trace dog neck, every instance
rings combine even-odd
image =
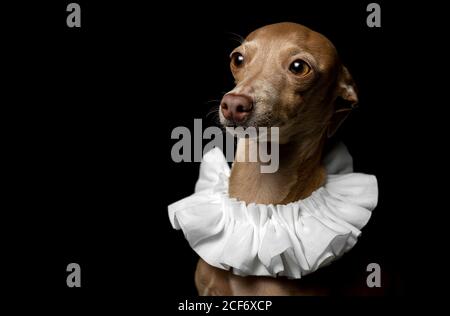
[[[319,140],[311,141],[296,141],[279,145],[279,169],[274,173],[261,173],[261,162],[244,162],[243,156],[248,149],[250,140],[246,139],[241,139],[238,143],[235,161],[232,168],[229,183],[229,196],[248,203],[269,204],[285,204],[299,200],[307,197],[324,183],[326,176],[325,170],[321,164],[323,142],[320,137]]]

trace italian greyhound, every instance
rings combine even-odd
[[[260,162],[247,162],[243,159],[236,159],[232,167],[229,182],[229,196],[248,203],[275,204],[285,204],[308,197],[311,193],[323,185],[326,179],[326,172],[322,164],[323,153],[326,140],[334,133],[358,102],[356,87],[348,70],[341,62],[334,46],[326,37],[304,26],[293,23],[278,23],[260,28],[251,33],[231,54],[231,61],[230,65],[236,86],[223,96],[219,108],[220,121],[224,126],[259,127],[279,127],[279,169],[274,173],[260,173]],[[281,277],[274,278],[249,276],[243,277],[235,275],[231,272],[210,266],[200,258],[197,267],[195,277],[196,285],[200,295],[326,295],[329,289],[304,279],[292,280]],[[249,143],[249,139],[239,139],[236,156],[244,155]]]

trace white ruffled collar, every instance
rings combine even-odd
[[[216,147],[204,155],[200,168],[200,175],[193,195],[172,204],[168,207],[170,221],[174,228],[183,230],[184,234],[190,245],[202,259],[211,265],[222,269],[229,270],[238,275],[283,276],[296,279],[312,272],[338,258],[354,246],[361,231],[368,221],[377,203],[378,193],[377,182],[375,176],[353,172],[352,158],[344,145],[340,143],[331,150],[323,161],[328,175],[325,185],[316,190],[307,198],[284,205],[247,204],[228,196],[228,181],[230,169],[221,150]]]

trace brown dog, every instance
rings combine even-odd
[[[354,106],[358,100],[354,83],[348,71],[341,63],[335,48],[327,38],[301,25],[293,23],[280,23],[263,27],[251,33],[231,54],[231,69],[237,86],[223,97],[219,111],[222,124],[228,126],[258,127],[262,126],[269,127],[276,126],[280,128],[280,159],[278,172],[272,173],[261,173],[259,162],[234,162],[229,182],[229,195],[242,201],[266,204],[284,204],[307,197],[324,183],[327,174],[321,164],[323,147],[327,138],[332,135]],[[199,295],[304,295],[327,294],[327,290],[312,284],[308,284],[303,280],[288,280],[284,278],[256,277],[241,277],[209,265],[200,259],[197,267],[195,279]],[[239,141],[237,155],[241,155],[248,145],[248,140]]]

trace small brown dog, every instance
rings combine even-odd
[[[224,96],[219,108],[221,123],[226,126],[267,127],[277,126],[280,130],[280,159],[278,172],[272,173],[261,173],[259,162],[235,162],[232,168],[229,183],[229,195],[247,203],[276,204],[284,204],[308,197],[312,192],[324,184],[326,173],[321,163],[323,149],[326,139],[333,134],[358,101],[355,85],[349,72],[341,63],[335,48],[331,42],[322,35],[298,24],[292,23],[280,23],[263,27],[251,33],[231,54],[231,69],[237,86]],[[241,277],[209,265],[200,258],[195,275],[196,285],[200,295],[304,295],[327,294],[327,290],[310,284],[306,285],[303,280],[289,280],[285,278],[255,277]],[[243,140],[238,143],[237,155],[242,154],[248,145],[248,140]]]

